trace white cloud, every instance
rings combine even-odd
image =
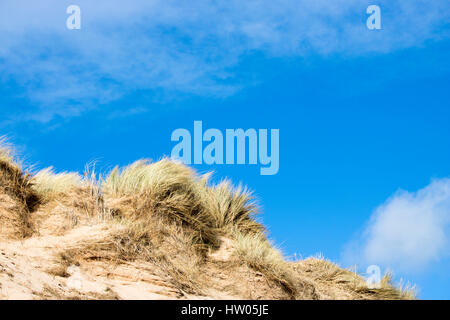
[[[363,55],[369,53],[384,53],[413,46],[420,46],[426,41],[448,37],[447,31],[442,29],[450,17],[450,7],[447,0],[378,1],[382,9],[382,32],[368,31],[365,25],[367,0],[288,0],[274,1],[264,0],[192,1],[146,0],[125,1],[121,0],[77,0],[82,12],[82,31],[70,31],[65,28],[66,7],[74,1],[48,0],[33,1],[23,0],[3,0],[0,4],[0,82],[14,81],[24,88],[22,94],[36,105],[35,109],[24,113],[36,120],[47,121],[55,115],[68,116],[76,115],[98,104],[110,102],[136,90],[162,90],[202,95],[225,96],[230,95],[247,83],[232,71],[242,57],[253,52],[263,52],[269,57],[277,57],[339,54],[346,55]]]
[[[450,179],[433,180],[430,185],[416,192],[399,191],[379,207],[375,211],[363,235],[357,242],[353,243],[349,252],[353,260],[365,264],[374,264],[390,268],[401,273],[413,273],[423,271],[432,264],[438,263],[449,256],[450,252]]]

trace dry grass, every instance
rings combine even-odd
[[[4,163],[8,163],[14,166],[20,167],[16,162],[14,158],[15,158],[12,151],[12,147],[4,136],[0,136],[0,162]]]
[[[379,284],[379,288],[368,288],[365,284],[356,290],[356,292],[362,293],[367,295],[373,299],[396,300],[415,300],[417,296],[415,287],[408,284],[404,285],[401,283],[396,286],[393,282],[393,277],[391,273],[386,273],[381,280]]]
[[[24,206],[19,214],[26,230],[31,230],[30,215],[37,206],[41,205],[36,222],[40,229],[51,235],[63,235],[67,230],[79,226],[81,221],[86,225],[102,222],[109,230],[99,239],[87,239],[68,248],[61,257],[61,264],[52,272],[59,276],[67,276],[66,267],[76,262],[103,261],[107,263],[119,264],[134,261],[142,261],[153,266],[158,273],[180,291],[195,294],[204,294],[212,281],[205,275],[204,267],[216,263],[214,271],[227,266],[236,271],[243,266],[263,275],[266,280],[293,299],[405,299],[415,297],[410,289],[398,289],[393,286],[389,274],[384,278],[379,289],[370,289],[359,275],[322,259],[309,259],[297,262],[289,262],[267,239],[265,228],[255,219],[258,209],[251,192],[242,186],[234,187],[227,179],[216,185],[210,183],[209,175],[199,175],[189,167],[165,158],[155,163],[143,159],[121,169],[116,167],[104,179],[98,178],[93,169],[88,168],[83,177],[76,173],[55,173],[52,168],[45,169],[32,176],[22,171],[11,150],[4,140],[0,140],[0,180],[2,189]],[[209,255],[219,249],[224,236],[232,242],[233,252],[229,261],[214,262]]]
[[[262,233],[252,234],[243,234],[238,231],[235,234],[235,246],[236,250],[235,254],[239,257],[239,259],[247,264],[252,268],[262,273],[270,280],[278,284],[294,299],[302,295],[303,293],[299,291],[304,287],[300,280],[295,274],[289,263],[284,258],[280,250],[273,246]]]
[[[55,173],[53,168],[49,167],[38,172],[32,178],[33,188],[41,198],[45,201],[49,201],[55,198],[60,194],[69,192],[74,189],[82,186],[83,182],[81,176],[77,173],[70,173],[66,172],[60,173]]]
[[[201,272],[201,267],[204,257],[197,251],[195,240],[181,225],[164,221],[154,216],[151,220],[138,220],[132,221],[124,219],[113,219],[107,236],[101,239],[91,240],[73,245],[70,249],[62,253],[61,257],[64,257],[55,272],[62,272],[67,265],[64,261],[71,261],[71,264],[77,264],[88,261],[105,261],[109,265],[116,265],[131,262],[144,262],[152,265],[152,270],[182,292],[197,294],[202,294],[206,282]]]
[[[216,186],[208,186],[209,175],[198,176],[193,170],[182,164],[167,159],[163,159],[153,164],[147,160],[138,161],[122,170],[115,168],[108,176],[102,184],[102,189],[105,195],[110,198],[133,197],[139,197],[142,207],[146,207],[148,212],[169,217],[175,217],[199,232],[199,237],[203,239],[205,243],[217,244],[217,238],[212,234],[229,233],[236,228],[245,233],[250,232],[258,233],[265,229],[254,219],[256,208],[252,196],[244,187],[233,188],[230,182],[225,181]]]
[[[197,185],[197,191],[204,210],[209,215],[211,226],[221,230],[228,235],[237,229],[244,233],[254,233],[258,234],[264,231],[264,227],[255,220],[258,208],[255,203],[253,195],[245,187],[239,186],[236,188],[227,180],[222,181],[219,185],[208,186],[208,181],[205,177],[201,183]]]
[[[192,169],[180,164],[176,163],[165,158],[153,164],[148,160],[140,160],[122,169],[115,167],[103,183],[103,191],[108,194],[116,196],[120,196],[133,195],[143,193],[150,191],[157,194],[167,194],[178,190],[181,192],[189,190],[195,182],[195,175]]]
[[[195,187],[198,182],[198,178],[192,170],[186,166],[164,159],[155,163],[144,160],[139,161],[121,170],[116,167],[102,183],[102,189],[107,199],[127,199],[128,203],[115,209],[125,218],[133,221],[137,219],[141,222],[154,216],[162,217],[174,221],[178,221],[187,227],[197,231],[198,242],[209,243],[215,243],[216,239],[210,225],[210,220],[200,203]]]
[[[293,267],[297,273],[306,275],[315,282],[322,299],[361,299],[370,300],[377,299],[394,300],[415,299],[415,294],[413,288],[398,288],[393,285],[391,280],[392,278],[390,274],[386,274],[381,280],[378,288],[371,288],[361,276],[350,270],[344,269],[333,263],[324,259],[322,256],[315,258],[311,258],[293,263]]]
[[[260,234],[248,234],[246,235],[236,232],[235,237],[235,252],[241,260],[253,267],[265,273],[276,274],[280,274],[285,267],[286,263],[281,252],[270,244],[264,236]]]
[[[253,219],[256,209],[251,194],[243,188],[233,188],[229,182],[225,181],[216,186],[208,186],[209,175],[198,176],[193,170],[182,164],[166,159],[153,163],[147,160],[142,160],[122,169],[115,168],[102,183],[102,190],[116,220],[124,227],[116,236],[115,247],[124,259],[131,258],[124,253],[136,257],[143,257],[157,265],[164,265],[164,269],[171,274],[171,279],[176,279],[175,284],[184,291],[200,294],[197,283],[201,282],[200,264],[210,249],[217,249],[220,244],[220,237],[225,234],[230,234],[237,228],[241,234],[262,234],[263,227]],[[184,257],[180,261],[173,257]],[[156,249],[164,246],[164,250]]]
[[[204,258],[199,252],[196,247],[197,243],[195,233],[187,232],[180,224],[164,222],[156,217],[152,224],[135,222],[131,225],[127,225],[124,229],[114,235],[114,241],[116,248],[120,252],[122,259],[142,259],[153,264],[167,280],[180,290],[188,293],[199,294],[203,293],[202,288],[206,284],[201,273],[201,265]]]
[[[13,150],[11,146],[4,137],[0,137],[0,190],[15,200],[17,209],[14,213],[17,216],[12,218],[12,220],[18,220],[20,223],[19,232],[21,237],[27,237],[31,235],[33,231],[33,228],[30,217],[30,212],[34,211],[39,204],[39,198],[32,188],[32,183],[30,178],[30,174],[22,171],[21,166],[14,154]]]
[[[0,185],[4,188],[7,193],[16,197],[23,201],[29,208],[33,209],[37,201],[36,196],[32,190],[31,174],[22,171],[21,165],[14,153],[12,146],[10,145],[5,137],[0,137]]]
[[[234,187],[226,180],[216,185],[209,184],[209,175],[199,176],[191,169],[179,163],[164,159],[155,163],[145,160],[139,161],[123,169],[115,168],[102,183],[102,189],[115,218],[123,227],[112,242],[114,249],[122,259],[144,258],[165,270],[177,287],[190,292],[201,293],[201,266],[207,252],[218,248],[221,237],[225,235],[233,239],[235,244],[235,256],[254,270],[262,273],[267,279],[283,288],[291,298],[315,298],[319,297],[301,275],[294,263],[287,262],[279,250],[274,247],[267,239],[264,227],[255,220],[257,209],[252,194],[243,187]],[[322,283],[332,283],[335,287],[342,283],[351,284],[342,290],[352,290],[358,298],[389,297],[406,298],[406,296],[392,286],[385,284],[382,290],[369,292],[366,284],[359,275],[330,264],[322,264],[318,266],[320,276],[313,280]],[[336,293],[335,298],[339,298],[342,293]],[[182,257],[181,261],[173,257]]]

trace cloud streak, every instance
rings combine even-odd
[[[57,115],[65,117],[75,116],[100,104],[105,104],[137,90],[162,90],[166,92],[225,97],[231,95],[246,84],[235,69],[241,58],[260,51],[268,57],[306,57],[312,55],[326,56],[336,54],[350,56],[391,52],[395,50],[422,45],[427,41],[448,38],[448,30],[444,27],[450,16],[448,0],[381,1],[383,30],[374,33],[365,28],[367,1],[353,0],[324,1],[286,0],[213,1],[195,0],[187,2],[164,0],[138,0],[130,2],[120,0],[76,1],[82,11],[82,30],[70,31],[65,28],[66,10],[71,1],[45,0],[32,2],[24,0],[3,0],[0,5],[0,56],[1,82],[6,83],[12,81],[22,88],[19,94],[35,106],[13,116],[45,122]]]

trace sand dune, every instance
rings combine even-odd
[[[251,194],[244,188],[236,188],[226,181],[218,185],[211,185],[208,176],[200,176],[184,165],[165,159],[155,163],[143,160],[121,169],[117,168],[103,178],[91,172],[82,177],[75,173],[54,173],[51,169],[31,174],[21,168],[9,147],[3,145],[0,150],[0,299],[402,299],[413,298],[412,292],[400,290],[391,285],[389,276],[384,277],[379,289],[370,289],[360,276],[321,258],[310,258],[298,261],[287,260],[268,240],[266,230],[256,219],[257,207]]]

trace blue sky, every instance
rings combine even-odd
[[[170,153],[175,143],[170,141],[171,132],[179,127],[193,130],[193,120],[202,120],[204,128],[280,129],[280,172],[273,176],[261,176],[257,165],[195,166],[201,172],[214,170],[216,178],[230,177],[234,182],[247,184],[259,198],[264,222],[268,225],[273,239],[287,255],[309,256],[319,253],[344,266],[358,265],[361,273],[369,263],[393,270],[397,280],[402,278],[416,284],[421,298],[450,299],[450,181],[450,121],[449,2],[445,1],[329,1],[242,1],[194,1],[188,6],[176,1],[132,1],[124,5],[121,1],[65,1],[47,0],[34,3],[5,0],[0,6],[0,132],[9,136],[28,163],[40,168],[52,166],[61,171],[82,171],[87,162],[97,159],[99,168],[106,171],[116,164],[126,165],[140,158],[157,159]],[[82,13],[82,30],[66,30],[66,7],[71,3],[80,5]],[[369,31],[365,24],[368,4],[378,4],[382,11],[382,30]]]

